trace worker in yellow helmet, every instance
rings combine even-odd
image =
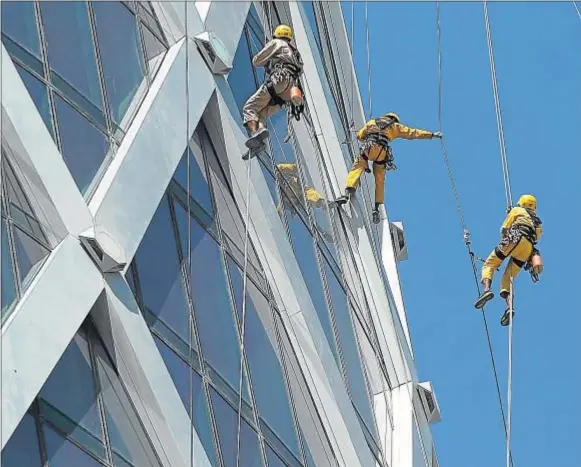
[[[380,223],[379,207],[384,201],[384,195],[385,175],[386,171],[396,169],[390,143],[397,138],[408,139],[429,139],[442,137],[441,132],[432,132],[408,127],[400,123],[399,115],[392,113],[388,113],[383,116],[369,121],[357,132],[357,138],[362,144],[359,155],[355,160],[346,180],[345,187],[345,194],[337,199],[335,203],[340,206],[346,203],[355,192],[361,176],[364,171],[370,172],[368,165],[369,161],[373,162],[373,172],[375,180],[375,205],[373,211],[373,223]]]
[[[298,81],[303,69],[303,63],[299,52],[291,42],[293,35],[292,29],[286,25],[280,25],[274,30],[273,38],[253,59],[254,67],[264,67],[267,74],[266,80],[252,96],[246,102],[243,109],[244,124],[251,135],[245,145],[250,149],[256,149],[261,147],[268,136],[268,131],[265,126],[267,118],[277,111],[293,98],[294,104],[300,104],[294,100],[295,94],[299,93],[302,101],[302,91],[297,91],[300,86]]]
[[[534,272],[539,274],[543,271],[539,253],[535,246],[542,234],[542,222],[536,214],[537,204],[536,198],[528,193],[519,198],[517,206],[510,210],[501,228],[501,242],[489,255],[482,268],[482,283],[485,289],[475,303],[475,308],[480,309],[495,296],[490,289],[494,272],[506,258],[511,258],[504,272],[501,282],[501,290],[500,295],[507,301],[507,307],[501,320],[502,326],[508,326],[510,317],[510,283],[519,273],[522,267],[531,261],[534,256],[538,256],[538,263],[535,257]]]

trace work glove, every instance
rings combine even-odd
[[[442,132],[438,131],[433,133],[432,134],[432,138],[436,138],[441,139],[443,136]]]

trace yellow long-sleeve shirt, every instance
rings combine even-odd
[[[364,140],[368,133],[380,133],[392,141],[399,138],[406,139],[430,139],[433,137],[433,133],[428,131],[409,127],[400,123],[394,122],[386,130],[380,130],[374,118],[366,123],[364,127],[359,130],[357,134],[357,139],[360,141]]]
[[[501,228],[501,232],[505,229],[507,229],[514,225],[525,225],[536,231],[537,242],[539,240],[543,232],[542,225],[535,226],[533,219],[526,209],[521,207],[515,207],[511,209],[503,223]]]

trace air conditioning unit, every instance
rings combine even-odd
[[[408,259],[407,246],[406,240],[405,240],[403,224],[402,222],[391,222],[390,227],[392,242],[394,246],[394,250],[396,261],[399,262]]]
[[[209,68],[213,74],[224,75],[228,74],[232,69],[233,60],[228,51],[216,34],[210,31],[205,31],[194,38],[200,52]]]
[[[434,391],[431,382],[424,382],[418,384],[417,388],[420,399],[426,414],[427,414],[428,423],[432,424],[437,423],[441,421],[441,416],[440,411]]]

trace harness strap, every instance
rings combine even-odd
[[[283,107],[286,103],[276,92],[272,80],[268,79],[265,83],[266,88],[271,97],[271,103]]]
[[[526,263],[526,261],[522,261],[515,258],[512,258],[513,263],[515,264],[520,268],[522,268]]]

